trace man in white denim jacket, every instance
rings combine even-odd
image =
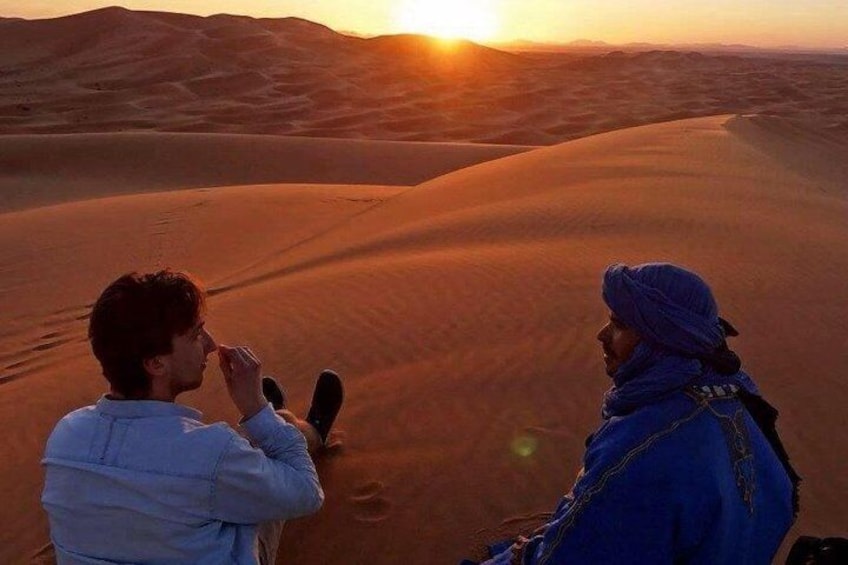
[[[118,279],[105,290],[94,306],[89,331],[92,348],[112,389],[94,405],[71,412],[58,423],[48,441],[44,461],[46,476],[42,501],[49,518],[52,539],[59,563],[239,563],[274,563],[282,521],[319,511],[324,497],[307,445],[318,446],[322,441],[313,427],[287,413],[276,414],[261,392],[261,364],[249,348],[217,345],[204,326],[205,292],[190,276],[168,270],[148,275],[129,274]],[[203,425],[200,412],[174,402],[180,393],[200,387],[208,355],[216,350],[232,401],[242,415],[241,428],[253,445],[226,424]]]

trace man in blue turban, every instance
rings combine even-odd
[[[697,275],[673,264],[655,263],[632,267],[613,265],[604,272],[603,298],[610,310],[610,320],[599,333],[606,369],[614,384],[603,399],[603,423],[587,441],[582,469],[571,491],[562,499],[550,521],[528,538],[522,537],[487,563],[496,564],[592,564],[617,563],[766,564],[772,561],[798,510],[797,486],[798,480],[774,427],[777,412],[762,398],[749,376],[740,370],[741,360],[727,347],[726,338],[739,333],[718,315],[718,309],[709,286]]]

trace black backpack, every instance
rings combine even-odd
[[[786,565],[843,565],[848,563],[848,539],[838,537],[820,538],[809,536],[801,536],[794,543],[787,558]]]

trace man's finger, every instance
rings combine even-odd
[[[252,354],[247,347],[241,346],[238,350],[240,358],[244,364],[245,367],[258,367],[261,363]]]
[[[231,359],[232,353],[232,348],[222,344],[219,344],[217,350],[219,362],[219,365],[226,379],[227,378],[228,380],[232,373],[232,363]]]
[[[243,349],[246,356],[248,356],[257,366],[262,364],[261,363],[256,355],[254,354],[250,348],[245,346]]]
[[[225,378],[225,379],[229,380],[232,375],[232,369],[231,365],[229,361],[223,357],[219,357],[219,366]]]
[[[244,350],[243,346],[235,348],[233,356],[238,365],[242,367],[249,367],[253,362]]]
[[[218,344],[217,348],[217,352],[220,360],[225,361],[229,361],[232,353],[233,349],[223,344]]]

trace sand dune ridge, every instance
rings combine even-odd
[[[447,45],[418,36],[350,37],[297,18],[263,19],[223,15],[202,17],[111,8],[52,20],[11,20],[0,22],[0,134],[138,131],[242,133],[419,141],[463,141],[526,145],[547,145],[623,127],[726,113],[757,113],[818,122],[816,127],[846,137],[848,109],[843,93],[848,85],[848,56],[738,55],[660,51],[590,55],[583,53],[509,53],[463,41]]]

